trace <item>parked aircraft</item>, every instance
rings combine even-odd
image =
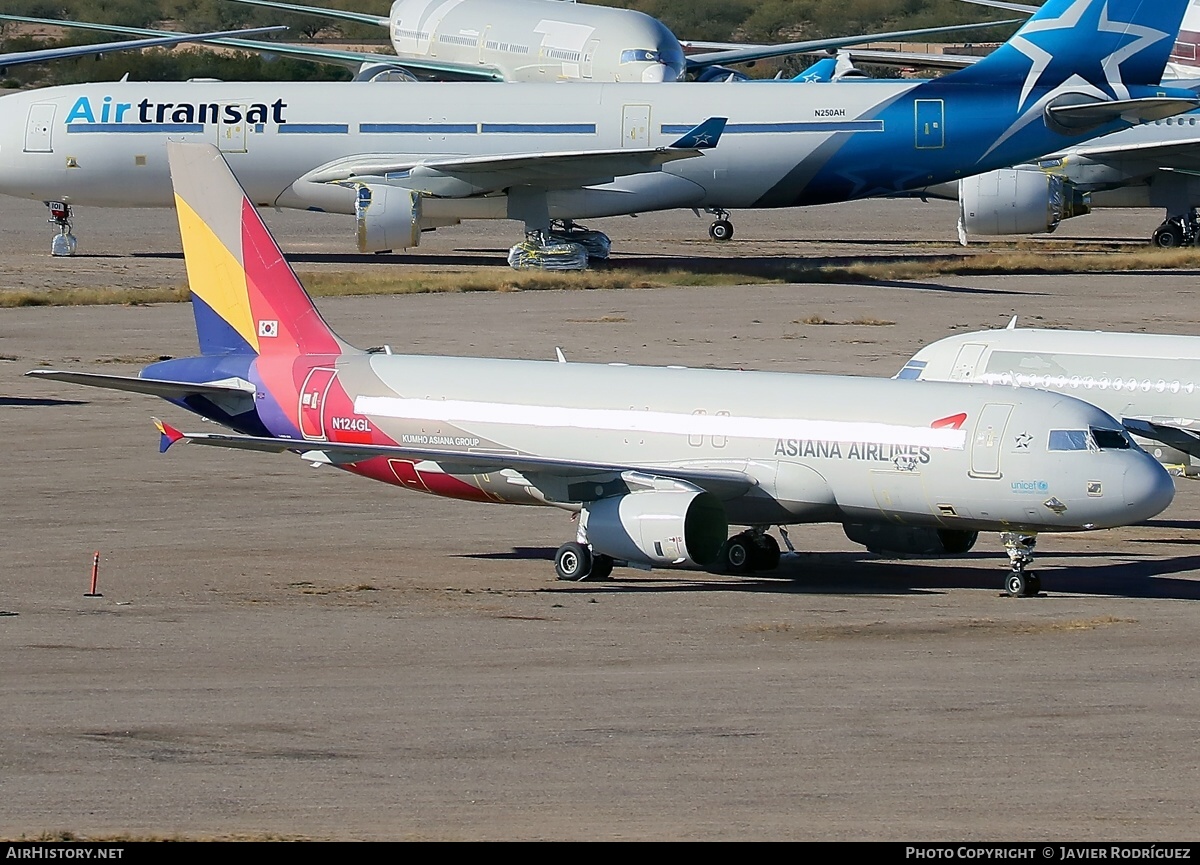
[[[1054,152],[1032,162],[963,179],[956,188],[960,204],[959,234],[964,246],[971,235],[1007,235],[1052,232],[1065,220],[1090,213],[1093,207],[1140,207],[1164,209],[1166,215],[1150,239],[1158,247],[1168,248],[1195,244],[1200,236],[1200,223],[1196,211],[1200,196],[1200,111],[1137,126]]]
[[[142,31],[147,34],[158,34],[147,38],[15,52],[0,53],[0,71],[12,67],[56,60],[153,47],[165,47],[194,42],[205,42],[225,37],[255,35],[287,30],[283,25],[257,28],[220,31],[197,34],[182,34],[148,30]]]
[[[299,455],[307,461],[423,492],[475,501],[556,506],[577,515],[576,538],[560,547],[554,561],[561,580],[606,577],[616,563],[645,567],[722,565],[735,572],[773,569],[780,559],[769,526],[840,521],[850,539],[874,549],[917,552],[969,550],[980,531],[1002,531],[1012,566],[1005,585],[1011,595],[1036,594],[1041,580],[1027,570],[1037,533],[1110,527],[1150,518],[1169,504],[1174,488],[1164,468],[1132,444],[1116,420],[1080,400],[1046,393],[837,376],[494,359],[404,355],[353,349],[327,327],[215,146],[172,142],[167,147],[201,356],[152,363],[136,377],[44,370],[27,373],[40,378],[155,395],[233,429],[232,433],[185,433],[159,421],[162,451],[178,442]],[[1068,456],[1050,449],[1059,434],[1089,439],[1098,445]],[[728,524],[750,527],[729,539]]]
[[[848,45],[949,33],[1015,23],[1021,19],[811,40],[775,45],[721,45],[720,50],[686,56],[680,42],[661,22],[639,11],[553,0],[396,0],[388,17],[292,4],[257,2],[252,4],[351,20],[388,28],[395,56],[312,45],[295,45],[239,39],[210,39],[215,44],[345,66],[354,71],[356,80],[419,80],[546,82],[576,81],[651,82],[675,81],[727,63],[743,63],[791,54],[831,50]],[[2,20],[138,35],[155,32],[139,28],[1,14]]]
[[[0,97],[0,192],[39,200],[101,206],[167,206],[172,202],[163,149],[168,139],[218,142],[257,205],[354,213],[360,251],[415,247],[423,230],[469,218],[519,219],[533,238],[545,237],[553,222],[684,207],[707,209],[719,216],[709,233],[731,237],[730,208],[800,206],[899,193],[1010,165],[1067,143],[1196,107],[1194,95],[1157,84],[1186,0],[1051,0],[1010,42],[976,65],[935,81],[860,82],[852,86],[744,87],[720,84],[573,84],[569,99],[554,85],[519,84],[489,89],[454,82],[379,90],[349,83],[120,82],[63,86]],[[704,118],[727,118],[721,146],[687,155],[669,145]]]
[[[1200,337],[1136,333],[1094,332],[1017,328],[1015,316],[1006,329],[960,334],[940,340],[920,350],[904,367],[896,378],[939,382],[946,381],[974,382],[1011,388],[1036,388],[1081,398],[1120,419],[1154,456],[1178,474],[1200,474]],[[1076,439],[1073,446],[1093,446],[1085,439]]]

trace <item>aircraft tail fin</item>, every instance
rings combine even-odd
[[[168,156],[200,348],[204,355],[235,354],[340,354],[354,350],[338,338],[321,317],[253,205],[230,170],[219,150],[211,145],[168,142]]]
[[[1115,99],[1124,98],[1120,90],[1133,86],[1158,86],[1188,6],[1188,0],[1047,0],[1008,42],[969,68],[955,74],[956,80],[977,79],[981,82],[1022,82],[1027,89],[1037,86],[1056,86],[1074,79],[1080,91],[1095,88]]]

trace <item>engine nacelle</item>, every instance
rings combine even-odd
[[[418,77],[406,68],[392,63],[363,63],[353,79],[354,81],[377,82],[394,82],[413,83],[419,81]]]
[[[357,247],[360,252],[378,252],[415,247],[419,245],[421,230],[421,194],[408,189],[380,184],[358,183],[355,211],[357,223]]]
[[[843,523],[845,535],[852,541],[862,545],[873,553],[929,556],[934,555],[960,555],[970,551],[977,541],[978,532],[904,526],[882,523]]]
[[[988,235],[1028,234],[1053,232],[1062,220],[1091,213],[1090,194],[1080,192],[1069,180],[1032,168],[1001,169],[960,180],[959,195],[962,226],[968,233]]]
[[[716,561],[721,547],[728,537],[728,523],[723,505],[714,495],[701,491],[655,491],[651,490],[598,500],[586,506],[586,530],[588,541],[595,552],[607,554],[615,559],[654,566],[663,566],[687,564],[706,566]]]

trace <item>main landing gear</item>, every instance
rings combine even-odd
[[[1157,247],[1165,249],[1196,245],[1200,232],[1200,221],[1196,209],[1192,209],[1185,215],[1168,217],[1155,231],[1152,238],[1152,243]]]
[[[1036,542],[1036,535],[1006,532],[1001,534],[1001,539],[1007,550],[1011,565],[1011,569],[1005,581],[1005,590],[1010,597],[1036,597],[1041,591],[1041,582],[1040,577],[1026,570],[1028,566],[1033,560],[1033,552]]]
[[[568,220],[555,223],[549,230],[526,230],[526,241],[511,248],[508,257],[509,266],[517,270],[566,271],[586,271],[590,259],[608,259],[611,246],[610,238],[602,232],[585,229]]]
[[[77,248],[77,240],[72,231],[73,226],[72,222],[73,214],[71,206],[65,202],[59,201],[50,201],[46,203],[49,209],[50,217],[47,223],[58,226],[59,234],[52,240],[51,255],[65,257],[74,256]]]
[[[780,563],[781,553],[778,542],[761,527],[756,527],[729,538],[718,553],[717,569],[724,573],[743,575],[759,571],[768,571],[776,569]]]
[[[611,575],[615,562],[611,556],[593,553],[588,546],[578,542],[570,542],[560,546],[555,555],[555,568],[558,579],[564,581],[596,581],[608,579]]]
[[[734,235],[734,227],[732,223],[728,218],[730,215],[728,211],[722,208],[705,208],[705,212],[712,214],[718,218],[710,225],[708,232],[711,239],[720,242],[731,240]]]

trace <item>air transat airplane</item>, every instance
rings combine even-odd
[[[770,570],[779,562],[779,548],[766,528],[801,523],[839,521],[850,538],[871,548],[917,552],[969,550],[979,531],[1003,531],[1012,564],[1005,586],[1014,596],[1037,592],[1040,580],[1027,570],[1037,532],[1103,528],[1146,519],[1168,506],[1174,489],[1167,471],[1128,440],[1117,421],[1082,400],[1044,393],[837,376],[407,355],[353,349],[327,327],[215,146],[170,143],[168,152],[201,355],[152,364],[135,377],[39,370],[29,376],[155,395],[233,429],[230,433],[183,433],[160,421],[163,450],[178,442],[300,455],[303,459],[418,491],[480,502],[554,506],[578,515],[576,536],[556,553],[556,572],[562,580],[606,576],[617,562],[642,567],[722,565],[732,571]],[[1048,448],[1060,432],[1094,439],[1099,446],[1065,458]],[[728,524],[750,527],[729,539]]]
[[[579,84],[566,91],[553,85],[517,84],[487,89],[460,83],[409,85],[327,83],[121,82],[64,86],[0,97],[0,192],[28,198],[98,206],[167,206],[172,203],[165,156],[167,139],[219,145],[256,205],[353,213],[360,251],[416,247],[421,231],[473,217],[522,220],[528,236],[545,238],[555,222],[683,207],[707,209],[718,216],[712,235],[730,237],[729,209],[799,206],[894,194],[1018,163],[1069,143],[1196,107],[1193,94],[1158,85],[1186,0],[1050,0],[1010,41],[978,64],[939,80],[789,88],[713,84]],[[725,120],[719,147],[705,130],[704,119]]]
[[[920,349],[896,377],[903,379],[974,382],[1011,388],[1036,388],[1082,398],[1118,418],[1152,454],[1178,474],[1200,475],[1200,337],[1194,336],[1017,328],[1015,317],[1006,329],[955,335]],[[1060,441],[1063,449],[1079,449],[1092,446],[1085,437]]]

